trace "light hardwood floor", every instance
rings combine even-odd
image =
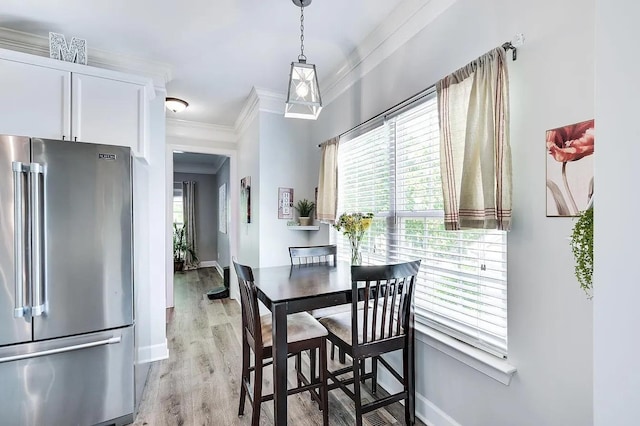
[[[214,268],[204,268],[176,274],[174,292],[175,308],[168,313],[167,334],[170,355],[169,359],[154,363],[151,367],[134,426],[149,425],[250,425],[250,404],[247,399],[244,417],[237,416],[239,398],[241,362],[240,330],[241,324],[241,311],[238,302],[229,299],[210,301],[205,294],[207,290],[221,285],[221,278]],[[290,425],[322,425],[322,414],[307,392],[288,397],[288,417]],[[329,421],[331,425],[354,425],[354,407],[352,401],[339,390],[332,390],[329,395]],[[370,414],[363,419],[366,425],[379,426],[404,424],[404,408],[398,403]],[[262,403],[260,425],[273,425],[273,402]],[[272,393],[272,368],[266,367],[263,393]],[[295,387],[293,369],[293,359],[290,359],[289,383]]]

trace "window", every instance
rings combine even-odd
[[[422,262],[416,290],[416,320],[465,342],[499,356],[507,356],[507,324],[506,235],[504,231],[481,230],[445,231],[443,221],[443,204],[440,171],[438,113],[435,93],[385,118],[384,122],[352,139],[341,142],[339,149],[339,198],[338,212],[374,212],[374,220],[362,243],[363,264],[376,264],[406,261],[421,257]],[[346,260],[350,258],[348,241],[340,234],[338,238],[339,257]]]
[[[183,198],[182,183],[174,183],[173,190],[173,223],[181,225],[185,222],[183,217],[184,213],[183,204]]]

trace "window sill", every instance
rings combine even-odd
[[[505,360],[462,342],[416,321],[415,325],[416,335],[416,339],[442,352],[503,384],[508,386],[517,369]]]

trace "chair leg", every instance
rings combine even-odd
[[[354,384],[354,396],[355,408],[356,422],[356,426],[362,426],[362,409],[361,392],[360,385],[361,387],[360,378],[360,360],[353,358],[352,361],[352,365]]]
[[[320,371],[319,371],[321,387],[320,388],[321,401],[322,405],[321,407],[323,415],[323,426],[328,426],[328,394],[327,371],[327,354],[326,341],[323,337],[321,344],[319,357],[320,367]]]
[[[407,344],[403,350],[403,374],[404,388],[407,393],[407,397],[405,401],[405,423],[408,425],[415,425],[415,366],[414,349],[412,344]]]
[[[296,354],[295,365],[296,372],[297,386],[300,387],[302,383],[300,378],[300,374],[302,374],[302,355],[300,352]]]
[[[366,359],[362,359],[360,363],[360,377],[361,383],[365,383],[366,365]]]
[[[372,357],[372,381],[371,385],[372,393],[375,395],[377,392],[377,374],[378,360],[376,356]]]
[[[249,361],[250,349],[243,336],[242,353],[242,370],[240,384],[240,399],[239,403],[238,416],[242,416],[244,414],[244,410],[246,397],[246,392],[247,392],[245,383],[249,381]]]
[[[335,358],[335,343],[331,342],[331,360],[334,360]]]
[[[341,364],[345,364],[346,362],[346,355],[345,351],[340,348],[338,348],[339,354],[339,361]]]
[[[259,426],[261,403],[262,392],[263,360],[261,357],[256,356],[254,376],[254,389],[253,396],[252,417],[251,426]]]
[[[315,349],[310,349],[310,373],[309,382],[311,383],[315,383],[317,382],[316,369],[316,353],[317,349],[313,348]]]

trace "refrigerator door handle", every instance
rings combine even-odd
[[[25,233],[24,212],[25,210],[24,201],[23,174],[28,171],[28,167],[24,163],[15,161],[12,164],[14,191],[14,277],[15,293],[14,318],[24,317],[29,315],[29,308],[26,302],[25,281],[27,277],[23,274],[25,261],[24,257],[25,249]]]
[[[121,336],[117,336],[106,339],[64,347],[16,355],[0,357],[0,364],[7,362],[16,361],[33,358],[55,354],[63,353],[72,351],[84,349],[111,344],[116,344],[121,342]]]
[[[43,241],[44,231],[42,206],[43,208],[43,200],[42,181],[41,177],[44,173],[44,168],[42,164],[36,163],[31,163],[29,167],[29,181],[30,189],[29,193],[30,203],[30,226],[32,238],[31,263],[31,288],[32,296],[31,315],[35,317],[43,314],[46,310],[45,278],[43,275],[44,268],[43,255]]]

